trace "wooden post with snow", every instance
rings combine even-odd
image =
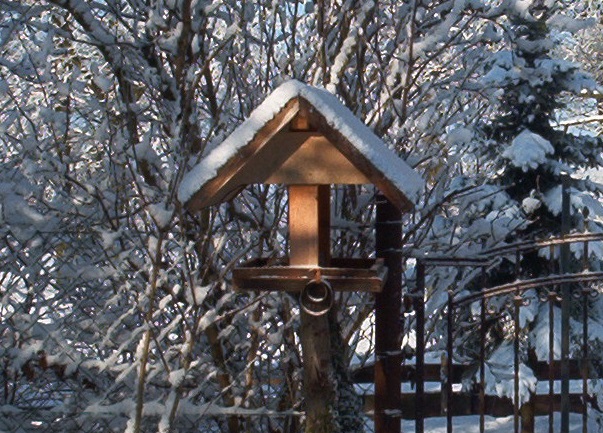
[[[387,270],[382,259],[331,258],[330,245],[330,189],[333,184],[373,184],[388,199],[398,218],[401,212],[412,208],[423,188],[423,179],[392,151],[333,95],[323,90],[290,80],[279,87],[230,135],[185,176],[179,191],[179,199],[192,211],[233,199],[246,185],[256,183],[288,185],[289,191],[289,256],[276,266],[260,259],[239,267],[233,271],[233,281],[238,290],[273,290],[286,291],[299,297],[300,332],[304,369],[304,389],[307,433],[329,433],[338,430],[335,407],[336,401],[328,314],[336,291],[361,291],[380,292],[386,280]],[[398,288],[376,302],[378,309],[388,309],[387,317],[397,316],[393,310],[399,310],[400,294]],[[400,285],[399,253],[387,256],[393,271],[393,284]],[[398,334],[386,344],[393,352],[400,351]],[[384,407],[391,409],[400,403],[390,398]],[[384,429],[377,420],[378,432],[394,432],[396,429]]]

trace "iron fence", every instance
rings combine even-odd
[[[580,431],[586,433],[594,424],[588,417],[596,418],[600,409],[593,386],[602,373],[598,361],[600,353],[593,354],[591,347],[600,345],[598,330],[591,331],[589,327],[593,322],[590,316],[593,301],[603,290],[603,271],[591,269],[589,243],[603,240],[603,235],[582,234],[535,242],[523,242],[492,250],[473,258],[422,257],[417,263],[416,291],[412,294],[416,337],[416,360],[411,376],[415,383],[414,406],[415,432],[424,433],[425,419],[429,417],[445,417],[447,433],[455,430],[453,420],[457,416],[474,415],[479,416],[479,432],[486,432],[486,416],[512,417],[512,431],[525,433],[535,431],[535,417],[546,416],[548,433],[559,431],[559,415],[567,417],[572,413],[580,414]],[[477,269],[478,283],[470,290],[465,287],[450,287],[446,302],[438,312],[439,318],[425,317],[426,275],[433,267],[447,267]],[[564,266],[558,262],[562,248],[578,244],[582,263],[574,261],[572,273],[560,273]],[[445,345],[425,340],[426,323],[439,319],[444,325]],[[495,271],[504,260],[514,267],[514,280],[493,285]],[[527,268],[533,260],[540,260],[550,273],[546,276],[534,277]],[[440,365],[425,363],[426,351],[441,351],[442,360]],[[569,304],[572,327],[562,329],[562,313]],[[442,386],[438,392],[425,392],[425,383],[438,380]],[[571,339],[571,346],[563,350],[564,333]],[[545,393],[538,383],[547,383]],[[497,382],[496,374],[507,377]],[[564,296],[571,301],[564,306]]]

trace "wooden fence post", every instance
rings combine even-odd
[[[401,295],[402,283],[402,226],[401,221],[402,215],[398,208],[383,196],[379,196],[377,200],[376,227],[376,250],[377,256],[383,258],[388,271],[388,275],[382,292],[376,295],[375,308],[375,350],[376,354],[375,371],[375,412],[374,416],[376,433],[401,433],[401,366],[402,356],[401,352],[402,334],[401,309],[402,303]]]

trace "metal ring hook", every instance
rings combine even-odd
[[[329,282],[321,278],[318,273],[318,278],[316,278],[307,283],[300,293],[300,304],[303,310],[308,314],[314,316],[320,316],[326,314],[331,308],[333,304],[333,291]]]

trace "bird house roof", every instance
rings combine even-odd
[[[416,203],[424,185],[423,179],[333,95],[325,90],[291,80],[278,87],[252,112],[250,116],[221,143],[215,147],[184,177],[179,190],[179,200],[190,208],[197,209],[229,200],[248,184],[257,183],[301,184],[374,184],[393,202],[403,209],[410,208]]]

